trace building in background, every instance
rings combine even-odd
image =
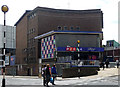
[[[102,32],[103,24],[103,14],[101,10],[101,9],[82,10],[72,10],[58,9],[39,7],[38,7],[33,10],[30,11],[26,11],[21,18],[17,21],[15,25],[16,27],[16,62],[18,69],[18,75],[38,75],[39,71],[39,59],[41,59],[41,41],[39,40],[35,40],[34,37],[38,36],[51,31],[53,30],[68,31],[90,31],[90,32],[94,31],[98,32]],[[102,39],[100,39],[99,46],[102,47]],[[101,38],[103,37],[101,34]]]
[[[9,66],[11,64],[9,63],[9,59],[11,55],[15,55],[15,49],[16,49],[16,27],[15,26],[4,26],[4,25],[0,25],[0,54],[2,54],[2,49],[4,45],[4,29],[6,31],[6,38],[5,41],[6,41],[5,48],[6,48],[5,54],[6,53],[6,60],[5,61],[6,62],[6,66]],[[2,60],[2,56],[0,56],[0,60]],[[2,64],[0,64],[1,66]],[[2,63],[0,62],[0,63]]]
[[[119,59],[120,61],[120,44],[114,40],[108,40],[105,47],[104,48],[104,52],[103,57],[104,55],[104,61],[107,59],[109,59],[110,62],[114,62]]]

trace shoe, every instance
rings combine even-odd
[[[43,85],[46,86],[46,84]]]
[[[54,83],[51,85],[56,85]]]

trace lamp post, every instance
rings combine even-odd
[[[77,40],[78,48],[78,58],[80,57],[79,50],[80,52],[79,46],[80,48],[80,40]],[[81,59],[78,59],[78,63],[77,66],[79,64],[80,60]]]
[[[7,11],[8,13],[8,9],[7,5],[3,5],[1,8],[2,12],[4,12],[4,42],[3,40],[4,43],[2,51],[3,56],[2,57],[3,61],[3,65],[2,70],[3,68],[3,74],[2,87],[5,87],[5,46],[6,40],[5,42],[6,38],[6,34],[5,36],[6,30],[6,26],[5,28],[6,24],[6,19],[5,15]]]
[[[77,40],[78,46],[78,57],[80,57],[79,51],[80,43],[79,45],[80,41],[81,40]]]

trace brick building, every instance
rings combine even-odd
[[[16,58],[17,72],[18,75],[26,75],[27,73],[27,71],[25,72],[22,71],[22,67],[25,68],[23,67],[27,65],[27,59],[26,61],[27,57],[27,16],[30,11],[27,10],[18,21],[17,21],[15,25],[16,27]]]
[[[16,27],[16,40],[17,38],[16,47],[16,63],[18,67],[18,75],[38,75],[39,69],[38,70],[39,63],[38,59],[41,58],[41,51],[38,49],[41,49],[40,46],[41,45],[39,40],[37,41],[34,40],[34,36],[35,37],[48,32],[52,30],[59,30],[78,31],[91,31],[102,32],[103,24],[103,14],[101,10],[100,9],[84,10],[72,10],[56,9],[40,7],[38,7],[33,10],[30,11],[26,11],[23,15],[18,21],[15,25]],[[102,45],[102,36],[101,34],[100,45],[101,47]]]

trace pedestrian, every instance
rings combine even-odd
[[[46,77],[45,72],[46,74],[45,70],[46,72],[46,65],[43,65],[42,68],[42,73],[43,81],[43,85],[46,86]]]
[[[116,60],[117,68],[119,68],[119,60]]]
[[[54,82],[55,79],[57,75],[56,67],[54,63],[51,70],[51,72],[53,79],[52,84],[55,85]]]
[[[46,73],[46,87],[49,87],[48,84],[50,82],[51,74],[50,66],[51,65],[47,64]]]
[[[109,59],[106,59],[105,65],[106,63],[106,68],[108,68],[109,63]]]
[[[104,62],[102,60],[100,64],[104,71]]]

